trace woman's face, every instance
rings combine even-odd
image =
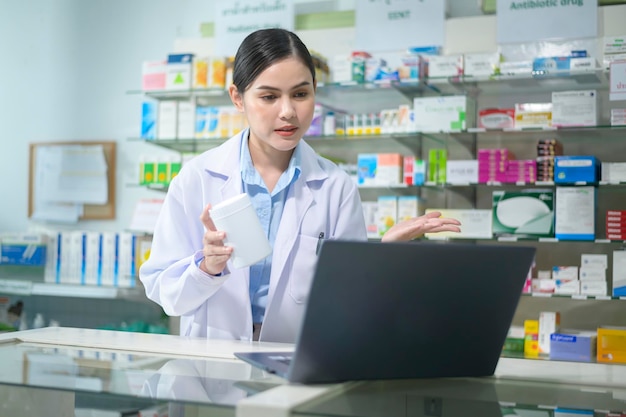
[[[294,56],[275,63],[262,72],[248,87],[243,96],[239,95],[234,86],[230,86],[230,93],[236,108],[245,114],[250,128],[250,141],[265,150],[292,151],[309,128],[313,117],[315,100],[315,86],[309,68]]]

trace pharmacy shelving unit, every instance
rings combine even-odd
[[[161,308],[146,298],[143,286],[139,283],[137,287],[129,288],[52,283],[44,281],[43,267],[33,266],[0,265],[0,296],[9,297],[11,305],[23,301],[27,328],[32,326],[35,315],[39,313],[43,314],[45,326],[52,320],[62,325],[88,328],[119,327],[123,321],[128,324],[138,321],[154,324],[163,322],[163,314]]]
[[[535,159],[536,145],[538,139],[558,139],[563,145],[565,155],[594,155],[602,162],[626,162],[626,127],[608,125],[610,109],[619,105],[608,101],[609,73],[603,70],[591,70],[585,72],[514,76],[470,77],[458,77],[415,82],[355,83],[324,84],[318,86],[317,101],[332,109],[348,113],[374,112],[404,104],[411,105],[415,97],[438,95],[466,95],[476,100],[476,110],[493,107],[513,107],[515,103],[530,102],[550,102],[553,91],[597,90],[599,111],[598,126],[565,128],[488,130],[475,128],[454,132],[425,133],[420,132],[354,137],[325,136],[305,138],[318,152],[335,160],[356,164],[357,153],[380,152],[396,152],[425,157],[431,148],[446,148],[449,160],[475,158],[478,149],[506,147],[514,153],[517,159]],[[554,265],[579,265],[581,253],[607,254],[611,260],[613,251],[625,249],[624,242],[605,240],[604,213],[609,209],[626,209],[626,183],[599,183],[593,184],[597,189],[596,239],[592,241],[562,241],[552,238],[523,239],[510,237],[487,240],[473,240],[477,244],[528,245],[537,247],[537,269],[550,269]],[[592,330],[601,325],[626,326],[626,301],[621,297],[611,297],[611,264],[607,276],[609,290],[605,296],[559,296],[547,294],[525,294],[522,298],[513,325],[522,325],[525,319],[538,319],[540,311],[560,311],[562,328]],[[372,200],[382,194],[417,195],[424,199],[428,207],[491,209],[493,190],[537,188],[555,188],[555,183],[537,183],[441,184],[427,183],[420,187],[384,187],[362,188],[361,193],[363,201]],[[145,94],[156,100],[181,99],[198,99],[221,104],[229,101],[225,91],[151,92]],[[149,143],[183,152],[200,152],[218,145],[226,139],[209,140],[189,138],[165,141],[156,140]]]

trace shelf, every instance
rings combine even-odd
[[[626,297],[619,296],[601,295],[566,294],[547,293],[532,292],[534,293],[524,293],[521,295],[525,297],[548,298],[559,298],[577,300],[582,300],[580,301],[589,300],[607,301],[616,300],[626,300]]]
[[[227,140],[223,138],[217,139],[163,139],[147,140],[139,138],[129,138],[128,141],[141,141],[150,144],[177,151],[181,153],[200,153],[212,148],[219,146]]]
[[[130,90],[126,92],[129,95],[139,95],[157,100],[196,100],[201,103],[204,101],[213,105],[232,105],[230,97],[226,89],[220,88],[212,88],[210,89],[195,89],[173,90],[151,90],[147,91],[137,90]]]
[[[51,296],[81,298],[104,299],[126,299],[137,300],[146,299],[142,288],[126,288],[104,287],[62,284],[39,283],[21,280],[0,279],[0,294],[9,294],[29,296]]]
[[[526,355],[521,352],[503,352],[501,358],[519,359],[523,359],[535,361],[546,361],[556,363],[575,363],[588,364],[609,365],[626,366],[626,363],[610,363],[598,362],[595,360],[587,362],[581,361],[580,362],[574,361],[570,361],[558,360],[550,359],[548,355],[544,354],[539,354],[534,356],[530,355]]]
[[[502,242],[528,242],[551,243],[559,243],[563,244],[568,243],[581,243],[604,244],[613,244],[622,245],[626,244],[626,241],[618,240],[601,239],[597,238],[593,240],[560,240],[554,237],[515,236],[495,236],[492,238],[457,238],[446,236],[439,238],[432,238],[428,240],[445,241],[472,241],[495,242],[493,241]]]
[[[436,86],[448,84],[454,86],[460,91],[470,94],[493,95],[516,95],[549,91],[561,91],[586,89],[609,90],[609,71],[598,68],[589,70],[573,71],[555,71],[551,73],[541,74],[513,75],[499,75],[488,77],[479,77],[463,76],[444,79],[432,79],[428,81]]]

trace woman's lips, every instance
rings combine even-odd
[[[287,128],[283,128],[277,129],[274,131],[279,135],[285,137],[293,136],[294,134],[298,129],[297,127],[291,127]]]

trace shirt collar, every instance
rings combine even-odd
[[[265,186],[261,177],[255,168],[251,159],[248,141],[249,139],[249,132],[248,135],[242,135],[242,139],[240,159],[241,173],[242,181],[247,184]],[[281,177],[280,183],[285,176],[285,173],[288,180],[287,184],[291,184],[301,173],[301,147],[299,142],[293,153],[286,171]]]

